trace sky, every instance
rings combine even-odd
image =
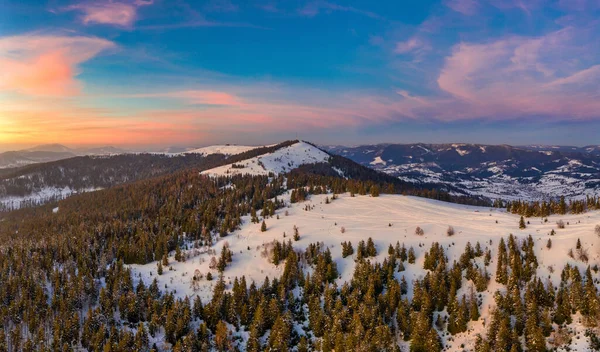
[[[269,0],[128,0],[62,1],[0,0],[0,151],[47,143],[81,146],[109,145],[141,149],[155,149],[170,146],[200,146],[220,143],[263,144],[298,138],[322,144],[412,143],[468,142],[490,144],[550,144],[577,145],[600,144],[600,0],[449,0],[357,1]]]

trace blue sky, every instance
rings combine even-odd
[[[3,1],[0,6],[0,150],[41,143],[57,142],[72,145],[116,145],[140,148],[156,148],[173,145],[206,145],[216,143],[270,143],[298,136],[318,143],[337,144],[435,142],[469,142],[499,144],[599,144],[600,111],[599,0],[526,1],[522,0],[368,1],[248,1],[222,0],[196,1],[127,0],[101,1]]]

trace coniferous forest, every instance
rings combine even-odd
[[[578,239],[574,261],[554,270],[561,271],[559,283],[539,275],[534,238],[509,234],[494,241],[468,242],[457,257],[448,256],[449,247],[435,241],[407,247],[400,237],[382,246],[365,233],[362,239],[341,242],[343,258],[334,258],[329,247],[318,241],[299,247],[303,234],[296,226],[288,239],[272,242],[267,260],[282,269],[280,274],[255,283],[244,276],[228,278],[227,273],[237,254],[225,247],[212,246],[221,239],[227,238],[244,225],[243,218],[249,215],[263,233],[274,218],[284,215],[289,204],[300,204],[317,195],[327,195],[326,202],[337,202],[337,194],[376,198],[383,194],[416,195],[440,200],[476,204],[482,200],[454,197],[441,191],[415,187],[342,161],[330,161],[337,168],[346,171],[347,178],[330,173],[325,165],[305,166],[285,175],[212,177],[197,172],[219,163],[214,160],[202,165],[70,197],[60,202],[3,213],[0,217],[0,351],[237,351],[445,351],[447,342],[472,330],[475,322],[484,322],[473,343],[462,346],[465,351],[546,351],[567,346],[575,339],[587,339],[592,350],[599,350],[600,303],[598,267],[581,256],[586,253]],[[215,255],[214,271],[192,277],[191,281],[210,281],[213,288],[209,300],[193,297],[179,297],[155,279],[149,284],[132,274],[131,265],[156,264],[158,276],[170,268],[172,261],[184,261],[191,250],[208,247]],[[516,202],[503,206],[526,217],[545,217],[553,213],[579,212],[579,204],[562,202],[529,206]],[[339,260],[352,261],[355,268],[347,281],[340,282]],[[584,328],[585,336],[574,335],[570,328],[575,322]],[[493,305],[483,305],[483,295],[493,295]],[[228,158],[227,163],[247,159],[252,154]],[[589,199],[582,207],[597,208],[598,201]],[[462,236],[450,227],[445,237]],[[421,272],[419,276],[404,276],[408,269]],[[419,226],[413,236],[427,236]]]

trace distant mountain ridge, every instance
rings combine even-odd
[[[528,150],[547,151],[551,151],[571,153],[580,153],[587,154],[600,155],[600,145],[589,145],[581,147],[571,146],[544,145],[529,145],[527,146],[517,146],[520,148]]]
[[[600,194],[600,146],[572,147],[546,146],[522,146],[469,144],[463,143],[441,144],[390,144],[366,145],[354,147],[336,146],[323,147],[330,152],[343,156],[361,164],[397,177],[408,182],[446,184],[448,191],[470,195],[484,196],[493,199],[525,199],[530,200],[554,198],[561,196],[572,198],[583,198],[587,195]]]
[[[0,154],[0,169],[19,167],[39,163],[51,162],[70,158],[78,156],[97,155],[112,155],[130,153],[127,150],[110,146],[87,148],[81,148],[75,149],[67,147],[61,144],[45,144],[26,149],[14,151],[8,151]]]

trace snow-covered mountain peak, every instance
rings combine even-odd
[[[205,156],[213,154],[234,155],[249,151],[258,148],[258,146],[248,146],[225,144],[227,145],[214,145],[200,148],[187,151],[185,153],[201,154]]]
[[[300,141],[289,146],[281,148],[273,152],[248,159],[240,162],[234,163],[203,171],[203,174],[215,176],[228,176],[239,174],[268,175],[270,173],[278,174],[287,172],[305,164],[324,162],[328,160],[329,154],[306,142]]]
[[[28,149],[25,151],[36,152],[42,152],[40,151],[47,152],[67,153],[69,152],[74,153],[74,150],[70,148],[60,144],[47,144],[43,145],[39,145]]]

